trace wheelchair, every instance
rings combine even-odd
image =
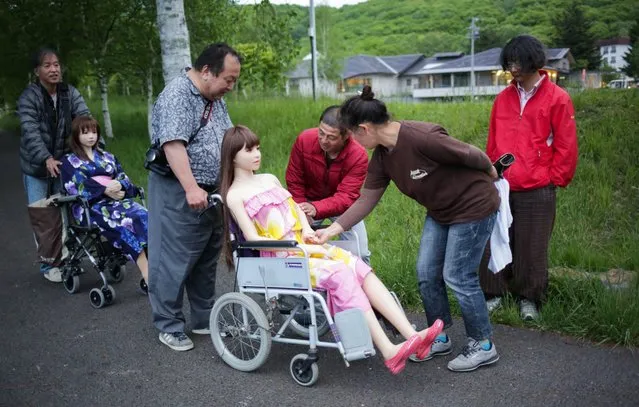
[[[289,371],[294,381],[301,386],[312,386],[319,378],[319,347],[335,349],[339,351],[347,367],[354,361],[369,358],[376,354],[363,312],[358,309],[345,310],[331,316],[327,305],[326,292],[312,287],[307,253],[294,241],[242,241],[241,235],[236,234],[233,243],[236,277],[236,291],[222,295],[215,303],[210,315],[210,327],[213,346],[223,361],[236,370],[250,372],[260,368],[268,359],[272,342],[308,346],[308,351],[293,356],[289,365]],[[256,252],[260,250],[282,250],[300,253],[301,257],[257,257]],[[222,204],[221,197],[211,196],[218,206]],[[266,301],[258,303],[253,296],[263,297]],[[321,339],[329,330],[333,338]],[[351,244],[338,241],[341,247]]]
[[[82,263],[84,259],[88,259],[100,278],[98,282],[99,286],[90,290],[89,295],[91,305],[97,309],[110,305],[115,301],[116,295],[115,289],[110,284],[120,283],[125,276],[128,259],[120,250],[114,247],[101,236],[99,228],[90,222],[89,213],[90,205],[86,199],[79,195],[65,195],[63,190],[62,196],[54,197],[51,201],[50,205],[60,208],[62,217],[64,246],[63,251],[63,259],[61,268],[63,285],[68,294],[76,294],[80,289],[80,275],[85,273]],[[80,224],[76,222],[72,214],[72,208],[73,204],[80,204],[87,223]],[[145,196],[143,188],[137,187],[138,191],[137,195],[146,207]],[[148,289],[145,280],[141,279],[139,285],[140,290],[146,293]]]

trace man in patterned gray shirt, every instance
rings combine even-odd
[[[185,333],[185,319],[182,310],[183,293],[185,289],[190,305],[193,334],[209,334],[209,316],[214,300],[216,266],[222,242],[222,216],[198,216],[208,205],[208,194],[216,191],[220,169],[220,149],[225,131],[232,125],[223,96],[232,89],[240,74],[241,59],[237,52],[224,43],[209,45],[197,59],[192,68],[188,68],[166,86],[157,99],[152,112],[152,142],[159,142],[174,175],[165,176],[149,172],[149,297],[152,309],[154,326],[160,331],[159,340],[173,350],[184,351],[193,349],[193,342]]]

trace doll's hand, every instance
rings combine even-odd
[[[123,191],[119,191],[115,192],[105,191],[105,195],[106,195],[112,199],[115,200],[120,200],[124,198],[125,194],[125,192]]]
[[[122,190],[122,186],[120,182],[116,180],[113,180],[109,182],[106,187],[105,194],[108,192],[113,193],[117,192]]]
[[[303,231],[302,237],[305,243],[313,244],[317,244],[320,242],[319,241],[316,236],[314,231],[310,230],[306,231]]]

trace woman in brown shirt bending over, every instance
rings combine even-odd
[[[480,287],[477,271],[484,249],[491,234],[500,200],[493,181],[497,174],[488,156],[479,149],[449,136],[444,128],[436,124],[416,121],[392,121],[384,103],[375,98],[370,86],[365,86],[361,95],[349,98],[340,108],[340,125],[351,131],[354,138],[367,149],[374,149],[360,198],[328,228],[315,232],[322,243],[359,222],[371,212],[392,180],[401,192],[417,201],[427,209],[417,264],[417,273],[420,292],[429,325],[442,318],[447,328],[453,325],[446,290],[446,284],[453,291],[460,305],[469,342],[455,359],[449,362],[448,368],[453,371],[471,371],[499,360],[495,345],[491,342],[492,330],[484,297]],[[438,355],[446,355],[452,352],[452,342],[443,331],[433,345],[430,353],[423,360],[412,355],[411,360],[417,362],[426,361]]]

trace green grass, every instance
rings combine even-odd
[[[639,154],[639,90],[598,90],[580,93],[573,98],[576,109],[580,155],[576,176],[569,187],[558,192],[557,217],[550,250],[550,265],[595,272],[618,268],[639,271],[639,170],[637,165]],[[606,290],[600,283],[554,277],[550,280],[549,301],[543,311],[543,320],[536,326],[594,340],[632,346],[639,346],[639,283],[620,291]],[[378,206],[366,220],[374,268],[387,285],[399,294],[403,302],[411,307],[418,307],[420,303],[415,272],[415,264],[425,210],[391,186]],[[315,126],[323,107],[338,101],[325,100],[315,103],[307,99],[276,98],[244,100],[230,97],[228,101],[233,123],[246,125],[260,135],[263,155],[263,172],[273,173],[283,181],[290,148],[294,139],[302,129]],[[455,137],[483,148],[485,144],[491,101],[481,102],[389,104],[389,109],[397,119],[413,119],[440,123]],[[146,185],[146,172],[142,166],[144,152],[148,146],[146,123],[146,106],[143,100],[113,98],[110,105],[115,139],[108,141],[108,149],[118,156],[128,174],[137,184]],[[515,307],[506,307],[495,315],[496,321],[517,325],[521,324]],[[91,101],[90,108],[101,119],[99,104]],[[6,118],[1,118],[0,127],[4,127]]]

